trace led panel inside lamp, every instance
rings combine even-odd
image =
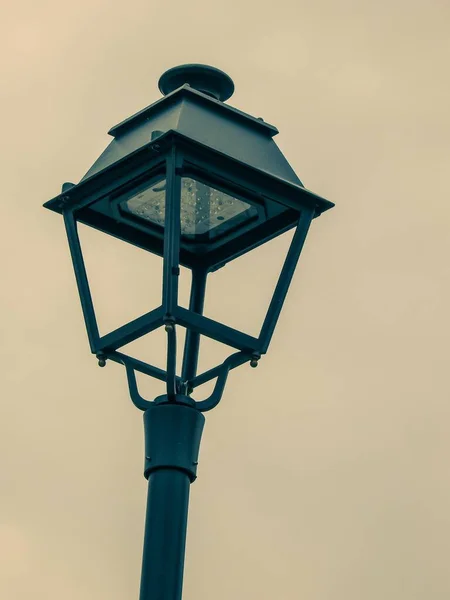
[[[186,238],[198,241],[202,239],[211,240],[242,224],[247,223],[258,215],[256,207],[208,185],[188,177],[181,177],[181,235]],[[135,217],[155,224],[164,227],[166,194],[166,179],[161,179],[122,203],[122,207]]]

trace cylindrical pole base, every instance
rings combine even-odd
[[[181,600],[190,484],[196,477],[199,449],[204,420],[204,416],[192,406],[190,398],[181,397],[177,402],[168,402],[161,398],[144,413],[145,437],[145,475],[148,479],[148,493],[141,581],[140,600]]]
[[[187,522],[190,480],[186,473],[173,469],[162,469],[154,472],[149,476],[144,546],[141,582],[140,600],[180,600],[182,595],[182,588]]]

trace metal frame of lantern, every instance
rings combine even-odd
[[[196,479],[200,441],[205,418],[202,412],[210,410],[220,401],[229,371],[247,362],[256,367],[261,355],[267,351],[312,219],[334,205],[306,189],[271,138],[279,131],[273,126],[224,104],[233,92],[234,84],[224,72],[204,65],[183,65],[165,72],[158,83],[165,97],[109,130],[114,139],[78,185],[64,184],[60,195],[46,203],[46,207],[63,215],[91,351],[97,355],[101,367],[109,359],[125,366],[132,401],[144,414],[145,448],[144,476],[149,480],[142,566],[140,599],[160,598],[181,600],[190,483]],[[162,257],[163,269],[161,306],[100,337],[77,228],[78,221]],[[295,232],[258,337],[254,337],[204,316],[203,309],[208,273],[292,228]],[[163,370],[120,352],[121,347],[163,326],[167,333],[167,363]],[[209,206],[206,232],[195,220],[194,235],[186,234],[186,218],[182,224],[183,187],[187,177],[196,180],[194,208]],[[223,363],[197,375],[200,335],[229,345],[234,351]],[[166,382],[167,393],[149,402],[137,391],[136,371]],[[229,195],[235,203],[221,223],[211,225],[212,190]],[[178,284],[181,265],[192,271],[191,295],[188,310],[178,305]],[[164,178],[164,217],[160,205],[151,204],[150,209],[158,211],[156,223],[153,212],[137,215],[134,207],[160,189]],[[186,335],[181,376],[176,373],[176,325],[185,327]],[[198,386],[215,379],[213,393],[203,401],[195,401],[190,395]],[[210,186],[204,198],[198,183]]]
[[[334,205],[302,187],[279,179],[212,150],[174,131],[162,135],[125,159],[75,186],[64,185],[62,194],[47,203],[46,207],[63,214],[80,298],[91,350],[98,358],[102,367],[108,359],[125,365],[131,397],[135,405],[145,411],[151,403],[139,395],[135,370],[167,383],[167,397],[174,398],[178,395],[190,395],[195,388],[215,378],[216,382],[212,394],[205,400],[195,402],[199,411],[211,410],[220,401],[229,371],[249,361],[253,367],[268,348],[312,219]],[[163,257],[162,305],[104,336],[100,337],[77,229],[77,220]],[[202,315],[208,273],[293,227],[295,232],[258,337],[254,337]],[[180,230],[181,177],[190,175],[259,207],[259,215],[264,215],[214,242],[201,254],[190,251],[189,244],[183,242]],[[165,224],[162,231],[150,224],[136,223],[129,215],[119,212],[122,199],[161,176],[166,178]],[[164,325],[167,333],[167,366],[163,370],[120,352],[119,348]],[[209,337],[237,350],[220,365],[198,375],[197,370],[200,334]],[[178,305],[178,280],[181,264],[192,270],[192,280],[189,310]],[[181,376],[176,375],[176,324],[187,329]]]

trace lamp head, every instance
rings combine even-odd
[[[133,368],[167,381],[172,396],[200,385],[217,375],[215,397],[220,396],[229,370],[247,361],[255,368],[261,355],[266,352],[311,222],[334,204],[306,189],[273,139],[278,132],[276,127],[224,103],[233,93],[234,85],[230,77],[218,69],[204,65],[190,64],[169,69],[159,79],[159,88],[165,96],[109,130],[113,140],[77,185],[65,183],[60,194],[45,204],[46,208],[63,213],[92,351],[103,367],[107,358],[126,364],[131,388],[136,398],[135,386],[130,378],[131,360]],[[76,227],[78,221],[162,257],[164,262],[161,306],[103,337],[99,335]],[[201,315],[207,274],[292,228],[297,228],[259,336],[254,338]],[[120,348],[160,327],[165,327],[168,338],[168,366],[165,372],[119,353]],[[208,377],[196,375],[199,335],[208,336],[239,351]],[[181,265],[193,270],[192,302],[188,310],[178,305],[178,277]],[[175,376],[176,328],[179,324],[188,330],[182,376]]]

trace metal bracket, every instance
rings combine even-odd
[[[208,373],[214,372],[213,376],[206,378],[207,373],[201,375],[186,383],[187,389],[193,389],[213,378],[215,375],[217,378],[213,391],[209,397],[204,400],[199,401],[195,401],[196,408],[201,412],[205,412],[210,410],[217,406],[222,398],[224,389],[230,370],[252,360],[252,354],[242,352],[238,352],[230,356],[220,365]]]
[[[126,369],[127,378],[129,389],[131,399],[134,405],[140,410],[145,411],[152,406],[153,402],[145,400],[140,394],[138,390],[135,372],[134,368],[128,363],[124,361],[124,365]]]
[[[195,407],[198,411],[203,412],[209,411],[218,405],[223,395],[224,388],[230,371],[246,362],[250,362],[255,357],[251,354],[239,352],[230,356],[220,365],[189,381],[182,381],[177,376],[174,381],[175,391],[173,395],[168,397],[172,397],[172,401],[176,402],[176,397],[178,394],[191,393],[193,389],[215,378],[216,382],[213,391],[209,397],[203,400],[198,401],[192,398]],[[139,392],[136,377],[136,371],[144,372],[146,374],[162,381],[167,381],[167,376],[166,372],[120,353],[115,352],[107,353],[103,356],[112,360],[125,366],[130,396],[133,403],[139,410],[146,411],[155,403],[142,397]]]

